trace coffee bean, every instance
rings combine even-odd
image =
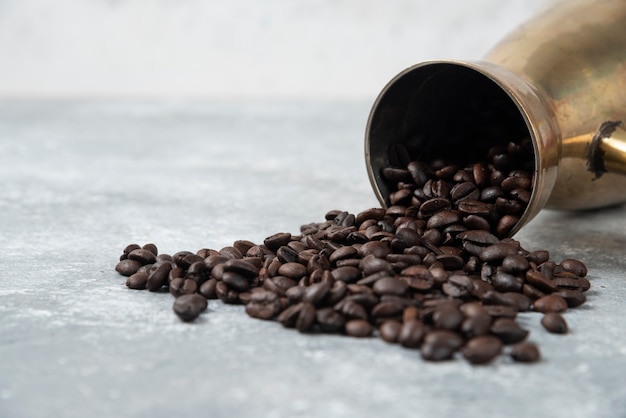
[[[198,294],[199,293],[207,299],[215,299],[217,298],[216,291],[217,280],[212,278],[203,283],[198,290]]]
[[[531,285],[535,288],[541,291],[550,293],[556,291],[557,291],[557,287],[547,278],[540,272],[532,270],[527,270],[525,277],[527,283]]]
[[[343,331],[346,323],[344,316],[334,310],[333,308],[328,307],[326,308],[318,309],[316,312],[316,320],[320,327],[323,332],[327,332],[331,333]]]
[[[149,291],[153,291],[157,290],[167,283],[168,277],[172,267],[171,263],[167,263],[162,264],[148,276],[146,283],[146,287]]]
[[[585,294],[580,291],[576,290],[560,289],[556,294],[564,298],[569,308],[573,308],[581,305],[586,302],[586,298]]]
[[[440,361],[452,359],[453,353],[463,345],[463,339],[457,334],[451,331],[441,330],[427,332],[421,347],[420,352],[423,359],[431,361]]]
[[[559,264],[564,270],[572,273],[580,277],[585,277],[587,274],[587,268],[584,263],[578,260],[572,259],[565,259]]]
[[[444,329],[453,331],[459,328],[464,319],[464,316],[458,308],[454,306],[447,306],[440,309],[434,311],[432,319],[435,328],[440,329]]]
[[[408,289],[408,285],[402,281],[392,277],[385,277],[374,282],[373,288],[374,292],[379,295],[401,295],[405,294]]]
[[[526,272],[529,268],[529,264],[527,260],[522,255],[516,254],[511,254],[503,258],[501,267],[505,272],[510,273],[517,273]]]
[[[137,272],[141,266],[141,264],[139,261],[130,259],[123,259],[116,265],[115,270],[120,274],[127,277],[131,276]]]
[[[277,233],[264,239],[264,245],[269,249],[273,251],[278,250],[282,246],[287,245],[291,241],[292,237],[290,233]]]
[[[292,279],[297,280],[303,277],[308,273],[306,267],[299,263],[291,262],[283,264],[279,267],[277,272],[278,274]]]
[[[242,259],[230,259],[225,262],[223,267],[225,272],[233,272],[238,274],[246,278],[253,278],[257,276],[258,272],[258,268],[251,263]]]
[[[353,283],[357,281],[357,280],[361,278],[361,272],[358,268],[350,266],[343,266],[332,270],[332,277],[337,280],[347,283]]]
[[[491,327],[491,333],[498,337],[505,344],[511,344],[519,342],[525,339],[529,332],[521,328],[513,319],[507,318],[499,318],[494,321]]]
[[[507,243],[497,243],[484,248],[479,255],[480,261],[487,262],[503,260],[505,257],[514,254],[516,254],[519,248],[516,245]]]
[[[506,273],[503,271],[497,271],[495,275],[492,278],[492,284],[495,290],[502,292],[521,292],[524,282],[522,278]]]
[[[128,259],[137,261],[141,263],[141,265],[151,264],[156,261],[156,255],[151,252],[147,250],[143,249],[135,249],[128,254]]]
[[[556,294],[550,294],[534,301],[534,310],[540,312],[544,313],[551,312],[562,312],[566,310],[568,306],[566,301],[563,297]]]
[[[538,348],[535,344],[531,343],[520,343],[513,346],[510,355],[515,361],[520,362],[530,363],[539,361],[541,356]]]
[[[461,352],[466,360],[473,364],[485,364],[491,361],[502,352],[503,345],[499,339],[493,336],[485,335],[481,335],[470,339],[461,350]]]
[[[420,346],[425,335],[427,330],[424,324],[417,319],[413,319],[402,323],[402,324],[397,337],[397,342],[403,346],[409,348],[416,348]]]
[[[544,314],[541,323],[545,329],[552,333],[564,334],[568,332],[568,327],[566,322],[562,315],[556,312],[548,312]]]
[[[177,316],[183,321],[187,322],[192,321],[198,317],[207,307],[207,300],[202,296],[198,294],[187,294],[176,298],[173,305],[173,309]]]
[[[281,304],[278,295],[273,292],[263,290],[252,293],[249,301],[246,305],[246,312],[249,316],[261,319],[268,320],[272,318],[280,312],[281,308]]]
[[[393,320],[387,320],[380,325],[379,330],[380,337],[385,341],[390,343],[394,343],[398,342],[398,338],[402,325],[399,321]]]
[[[387,318],[391,317],[396,316],[402,313],[404,309],[404,305],[399,303],[396,301],[382,301],[376,305],[372,308],[371,313],[372,317],[377,318]]]
[[[485,311],[484,313],[480,313],[469,316],[464,319],[461,325],[460,330],[462,334],[469,338],[487,334],[490,330],[492,323],[492,317]]]
[[[345,323],[345,330],[346,334],[350,336],[362,338],[371,336],[372,331],[372,327],[368,321],[360,319],[353,319]]]
[[[137,272],[128,277],[126,282],[126,286],[132,289],[141,290],[145,289],[148,277],[148,273],[144,272]]]
[[[314,306],[311,303],[303,302],[302,301],[300,310],[298,316],[296,320],[295,327],[299,332],[305,332],[309,330],[312,326],[315,320],[316,316],[316,311]]]

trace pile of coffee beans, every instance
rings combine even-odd
[[[184,321],[192,321],[207,308],[207,299],[219,299],[225,303],[245,305],[246,313],[255,318],[278,321],[286,327],[309,333],[338,333],[356,337],[380,336],[384,341],[419,350],[423,359],[435,361],[451,359],[458,353],[474,365],[488,363],[506,350],[515,361],[532,362],[540,359],[538,347],[526,341],[529,333],[514,320],[519,312],[536,311],[544,314],[542,323],[549,332],[567,333],[567,324],[560,313],[585,303],[585,291],[590,288],[585,264],[572,258],[556,263],[550,260],[547,251],[526,251],[515,239],[498,237],[485,229],[465,229],[449,237],[451,224],[437,221],[437,212],[422,220],[412,207],[392,206],[387,209],[372,208],[356,215],[340,210],[328,211],[323,222],[303,225],[300,234],[278,233],[266,238],[262,244],[241,240],[219,250],[201,249],[196,252],[182,251],[173,255],[159,254],[155,245],[128,245],[115,269],[127,278],[128,288],[155,291],[168,290],[175,297],[174,312]]]
[[[542,326],[551,333],[566,333],[569,328],[561,313],[584,303],[591,283],[586,279],[587,267],[578,260],[566,259],[558,263],[551,261],[547,250],[529,251],[509,236],[531,199],[534,164],[532,146],[527,137],[520,140],[491,146],[479,162],[462,163],[435,158],[428,164],[414,160],[416,151],[399,144],[390,147],[389,164],[381,173],[391,191],[387,208],[373,208],[354,214],[339,210],[328,211],[323,221],[302,225],[299,234],[280,232],[266,238],[261,244],[240,240],[219,250],[203,248],[195,252],[181,251],[173,255],[159,254],[155,244],[126,246],[116,267],[130,289],[167,290],[176,298],[173,309],[182,321],[193,321],[207,308],[207,299],[220,299],[223,303],[244,305],[248,315],[255,318],[278,321],[285,327],[308,333],[337,333],[355,337],[378,336],[387,342],[418,350],[424,360],[439,361],[461,356],[473,364],[486,364],[504,353],[519,362],[534,362],[540,359],[539,347],[527,341],[529,332],[515,320],[519,312],[534,311],[543,313]]]

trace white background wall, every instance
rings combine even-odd
[[[503,36],[538,10],[545,0],[199,0],[0,0],[0,97],[49,98],[53,97],[82,98],[86,97],[133,98],[279,99],[300,98],[343,100],[373,99],[389,79],[408,65],[431,58],[479,58]]]

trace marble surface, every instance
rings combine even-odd
[[[592,284],[587,304],[566,314],[572,333],[565,336],[547,334],[540,326],[538,315],[524,314],[521,320],[543,351],[543,362],[530,366],[511,363],[503,358],[486,367],[474,367],[461,360],[435,364],[423,362],[416,351],[389,345],[376,338],[362,340],[338,336],[303,335],[274,323],[250,319],[241,308],[210,300],[209,309],[195,324],[181,323],[173,313],[171,295],[128,290],[113,268],[120,253],[128,243],[155,242],[162,252],[223,247],[240,238],[258,242],[278,231],[297,232],[301,224],[321,220],[328,210],[337,208],[356,212],[377,205],[367,179],[363,158],[363,134],[370,103],[293,102],[285,103],[235,103],[1,102],[0,117],[0,417],[164,417],[168,416],[257,417],[439,416],[444,417],[615,417],[626,416],[626,285],[624,258],[626,243],[626,208],[583,213],[543,212],[516,236],[527,249],[549,248],[554,259],[579,258],[587,263]]]

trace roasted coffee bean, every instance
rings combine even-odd
[[[216,291],[217,280],[212,278],[203,283],[198,290],[198,294],[199,293],[207,299],[215,299],[217,298]]]
[[[396,295],[400,296],[405,294],[408,289],[408,285],[402,281],[392,277],[385,277],[378,280],[374,283],[373,288],[374,292],[379,295]]]
[[[427,330],[426,326],[423,323],[416,319],[403,322],[399,330],[397,338],[397,342],[403,346],[409,348],[416,348],[420,346],[425,335]]]
[[[151,264],[156,261],[156,255],[151,252],[147,250],[143,249],[133,249],[128,255],[128,259],[137,261],[141,263],[141,265]]]
[[[230,304],[235,304],[239,302],[239,298],[237,292],[229,288],[225,282],[219,281],[216,285],[216,294],[219,299],[225,303]]]
[[[158,250],[156,245],[152,243],[149,243],[142,246],[142,249],[148,251],[154,255],[154,256],[158,256]]]
[[[490,362],[502,352],[503,345],[499,339],[493,336],[485,335],[481,335],[470,339],[460,351],[466,360],[473,364],[485,364]]]
[[[458,183],[451,189],[450,194],[451,199],[456,202],[463,199],[474,200],[478,200],[480,196],[480,192],[475,184],[471,182],[467,181],[466,182]]]
[[[443,292],[447,295],[454,298],[462,298],[467,297],[471,294],[474,289],[474,284],[471,278],[465,275],[459,274],[452,274],[442,286]]]
[[[177,316],[183,321],[187,322],[192,321],[198,317],[207,307],[207,300],[202,295],[196,294],[187,294],[176,298],[173,305],[173,309]]]
[[[507,318],[500,318],[495,320],[490,329],[491,333],[498,337],[505,344],[512,344],[517,343],[525,339],[529,332],[520,327],[513,319]]]
[[[295,280],[298,280],[306,275],[307,271],[306,267],[299,263],[291,262],[280,265],[277,271],[277,274],[283,276],[291,278]]]
[[[368,314],[366,310],[363,306],[356,302],[348,300],[344,300],[335,305],[335,309],[340,312],[344,315],[349,318],[356,319],[368,319]]]
[[[137,272],[128,277],[126,282],[126,286],[132,289],[141,290],[145,289],[148,278],[148,273],[144,272]]]
[[[404,305],[399,303],[396,301],[382,301],[373,307],[371,311],[371,316],[375,318],[387,318],[391,317],[396,316],[402,313],[404,309]]]
[[[461,325],[464,319],[464,316],[458,308],[454,306],[446,306],[446,307],[436,310],[433,314],[432,318],[435,328],[440,329],[444,329],[453,331],[458,329]]]
[[[517,254],[512,254],[505,257],[502,261],[501,267],[505,272],[510,273],[517,273],[526,272],[529,268],[529,264],[526,258],[521,255]]]
[[[355,319],[345,322],[345,331],[347,335],[360,338],[369,337],[372,333],[372,327],[368,321],[361,319]]]
[[[343,266],[332,270],[332,277],[336,280],[341,281],[347,283],[354,283],[361,278],[361,272],[358,268],[351,266]]]
[[[513,346],[510,354],[513,359],[518,362],[530,363],[539,361],[541,357],[540,352],[538,348],[535,344],[531,343],[520,343]]]
[[[479,313],[468,316],[464,319],[461,325],[460,330],[462,334],[469,338],[487,334],[490,330],[492,323],[492,317],[486,312],[482,313]]]
[[[115,270],[120,274],[127,277],[131,276],[137,272],[141,268],[141,264],[139,261],[126,258],[122,260],[116,265]]]
[[[273,251],[277,250],[282,246],[287,245],[291,240],[293,236],[289,233],[277,233],[264,239],[264,245],[269,249]]]
[[[446,210],[451,208],[451,203],[449,199],[439,197],[435,197],[426,201],[420,206],[419,213],[422,217],[426,218],[442,210]]]
[[[580,277],[585,277],[587,274],[587,268],[584,263],[578,260],[572,259],[565,259],[559,264],[564,270],[572,273]]]
[[[454,332],[445,330],[435,330],[427,333],[421,346],[420,352],[423,359],[430,361],[441,361],[451,359],[453,355],[463,344],[463,340],[459,335]]]
[[[494,209],[493,205],[478,200],[464,199],[457,203],[457,208],[459,212],[463,215],[474,215],[483,217],[487,217],[491,215]]]
[[[316,319],[316,311],[314,306],[311,303],[303,302],[302,301],[300,310],[298,316],[296,320],[295,327],[298,331],[303,332],[309,331]]]
[[[568,306],[566,301],[563,297],[556,294],[550,294],[534,301],[534,310],[540,312],[544,313],[551,312],[562,312],[566,310]]]
[[[277,294],[273,292],[263,290],[251,293],[250,299],[246,305],[246,312],[249,316],[261,319],[267,320],[271,319],[280,312],[281,308],[280,300]]]
[[[379,330],[380,337],[385,341],[390,343],[394,343],[398,342],[398,338],[402,325],[399,321],[393,320],[387,320],[380,325]]]
[[[484,262],[498,261],[502,260],[507,256],[517,253],[519,247],[513,244],[507,243],[497,243],[484,248],[480,254],[479,253],[479,258]]]
[[[491,317],[498,318],[508,318],[512,319],[516,318],[518,310],[509,306],[499,305],[485,305],[484,308]]]
[[[172,264],[165,262],[167,263],[162,264],[148,276],[146,283],[146,287],[149,291],[153,291],[157,290],[166,284],[167,284],[168,276],[172,268]]]
[[[585,294],[580,291],[576,290],[560,289],[556,294],[564,298],[569,308],[573,308],[581,305],[586,302],[586,298]]]
[[[302,301],[310,303],[316,306],[327,296],[331,288],[331,284],[327,282],[320,283],[316,283],[311,285],[306,288],[302,296]]]
[[[339,332],[343,331],[346,323],[344,316],[334,310],[333,308],[328,307],[326,308],[318,309],[316,312],[316,320],[322,331],[331,333],[335,332]]]
[[[521,292],[524,282],[523,278],[506,273],[503,271],[497,271],[492,277],[491,283],[495,290],[502,292]]]
[[[223,267],[225,272],[233,272],[238,274],[246,278],[253,278],[257,276],[258,272],[258,268],[253,265],[253,264],[242,259],[230,259],[225,262]]]
[[[541,323],[545,329],[552,333],[564,334],[568,332],[568,327],[566,322],[562,315],[556,312],[548,312],[544,314]]]
[[[243,276],[237,273],[230,271],[228,271],[223,273],[222,279],[222,283],[226,284],[230,288],[238,292],[245,292],[249,290],[250,286],[248,280]]]

